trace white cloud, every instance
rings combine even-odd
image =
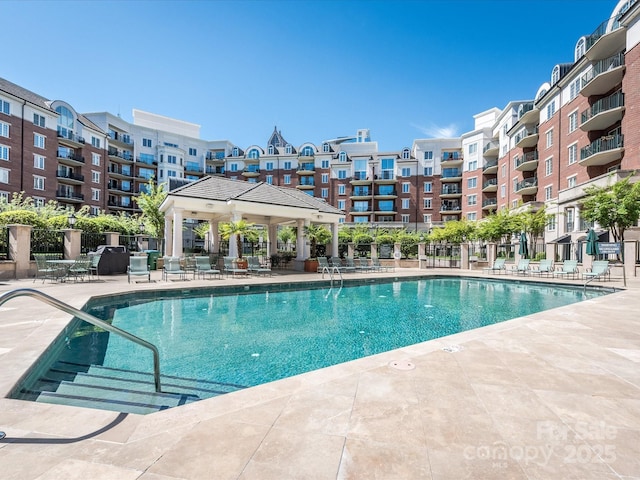
[[[451,138],[459,136],[457,132],[458,132],[458,128],[456,124],[451,124],[447,126],[440,126],[433,124],[427,126],[411,123],[411,126],[416,129],[424,135],[428,137],[435,138]]]

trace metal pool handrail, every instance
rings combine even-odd
[[[29,296],[42,301],[47,304],[57,308],[68,314],[72,315],[112,333],[119,335],[126,339],[131,341],[151,350],[153,354],[153,360],[155,388],[155,392],[161,392],[159,352],[156,346],[126,331],[114,326],[87,313],[77,309],[55,298],[34,289],[25,288],[10,291],[5,293],[0,296],[0,306],[13,298],[21,296]]]

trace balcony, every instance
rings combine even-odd
[[[488,211],[491,210],[495,210],[497,207],[497,199],[493,198],[489,198],[482,201],[482,210]]]
[[[484,193],[491,192],[496,192],[497,190],[497,185],[498,183],[497,179],[491,179],[483,183],[482,193],[483,191]]]
[[[259,165],[248,165],[243,169],[242,174],[244,177],[251,178],[258,177],[260,173],[260,170]]]
[[[198,174],[202,174],[204,173],[204,169],[199,163],[195,162],[186,162],[185,165],[185,173]]]
[[[384,170],[374,176],[376,183],[392,183],[396,181],[395,175],[395,171],[393,170]]]
[[[223,175],[225,174],[225,170],[224,166],[207,166],[206,169],[206,174],[211,175]]]
[[[397,198],[397,192],[395,188],[384,188],[380,187],[375,195],[378,199],[386,198],[391,199]]]
[[[109,144],[118,145],[122,147],[132,147],[134,143],[131,139],[130,135],[118,132],[110,131],[108,134]]]
[[[461,213],[462,209],[460,204],[456,202],[452,203],[443,203],[440,208],[440,212],[441,214],[445,213],[450,214],[457,214]]]
[[[532,129],[525,129],[519,132],[515,137],[515,147],[520,148],[529,148],[537,146],[538,138],[538,126]]]
[[[349,213],[353,215],[362,215],[372,213],[372,211],[371,206],[367,204],[368,205],[362,205],[352,206]]]
[[[118,178],[133,178],[133,169],[129,166],[121,166],[111,164],[113,165],[109,165],[108,172],[111,177]]]
[[[122,151],[110,147],[108,150],[108,155],[111,160],[119,162],[133,162],[134,158],[133,154],[129,151],[124,150]]]
[[[607,32],[611,19],[607,19],[590,35],[586,39],[586,50],[585,57],[592,61],[609,56],[625,47],[626,35],[625,29],[619,28],[619,25],[613,25],[615,30]]]
[[[539,123],[540,111],[538,108],[537,109],[532,101],[527,103],[521,104],[518,113],[518,120],[522,125],[535,124]]]
[[[587,131],[605,130],[621,120],[625,109],[624,104],[624,95],[620,89],[613,94],[597,101],[588,109],[581,113],[581,123],[580,127],[582,131]]]
[[[156,166],[158,163],[155,159],[155,155],[148,155],[144,154],[137,157],[136,162],[139,163]]]
[[[498,155],[499,153],[499,143],[496,141],[491,141],[484,146],[483,151],[483,156],[488,157],[494,157]],[[496,164],[497,166],[497,162],[496,160]]]
[[[440,197],[443,198],[454,198],[462,196],[462,189],[460,185],[448,184],[442,186]]]
[[[56,198],[61,201],[68,203],[82,203],[84,200],[84,194],[78,193],[71,191],[58,189],[56,192]]]
[[[462,165],[463,159],[462,155],[457,152],[443,152],[441,160],[442,167],[458,167]]]
[[[620,53],[594,63],[591,69],[581,77],[581,94],[586,97],[597,95],[603,95],[621,83],[623,78],[625,69],[624,62],[624,56],[621,51]]]
[[[582,166],[597,166],[606,165],[621,159],[624,150],[623,145],[623,135],[612,135],[599,138],[586,147],[583,147],[580,152],[580,159],[579,164]]]
[[[74,173],[62,170],[58,170],[56,173],[56,178],[64,183],[70,184],[74,184],[78,185],[84,183],[84,175]]]
[[[110,191],[114,191],[116,193],[133,193],[133,188],[132,184],[123,184],[116,182],[111,182],[111,180],[108,184],[108,188]]]
[[[523,172],[532,171],[536,170],[538,166],[538,151],[534,150],[523,154],[522,157],[517,157],[515,163],[515,170]]]
[[[81,155],[77,154],[72,150],[67,149],[63,148],[59,148],[57,152],[57,158],[61,163],[73,165],[81,165],[85,163],[85,158]]]
[[[71,147],[78,148],[85,144],[85,140],[82,136],[77,135],[70,131],[62,131],[58,128],[57,136],[59,143],[71,146]]]
[[[314,173],[315,171],[315,164],[313,163],[302,163],[298,165],[297,172],[300,175],[309,175]]]
[[[209,161],[224,161],[225,157],[225,153],[223,152],[207,152],[206,156],[206,160]]]
[[[371,193],[371,189],[367,187],[354,187],[350,198],[355,199],[366,199],[371,198],[372,194]]]
[[[462,177],[462,172],[460,169],[444,168],[443,167],[441,177],[441,182],[452,182],[461,181]]]
[[[302,177],[299,179],[299,183],[296,188],[303,190],[310,190],[314,188],[315,184],[314,177]]]
[[[498,170],[498,161],[497,159],[495,160],[489,160],[484,163],[483,170],[483,174],[496,174]]]
[[[360,171],[358,172],[354,172],[354,173],[350,181],[353,185],[362,185],[371,184],[371,179],[368,178],[367,174],[368,173],[364,171]]]
[[[525,179],[517,184],[515,188],[515,193],[521,195],[535,195],[538,189],[537,182],[537,177],[533,177]]]
[[[108,206],[112,208],[125,209],[133,209],[134,207],[133,203],[129,201],[116,200],[110,199],[108,202]]]

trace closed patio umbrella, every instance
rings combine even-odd
[[[528,258],[529,256],[527,241],[527,237],[525,232],[522,232],[520,237],[519,248],[519,254],[524,258]]]
[[[595,256],[599,254],[598,240],[595,232],[593,228],[590,228],[587,235],[586,244],[586,254]]]

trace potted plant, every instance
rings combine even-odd
[[[318,267],[317,254],[317,249],[318,245],[325,245],[331,241],[332,237],[331,231],[325,225],[312,224],[304,228],[304,233],[310,244],[310,256],[305,262],[304,270],[307,272],[316,272]]]

